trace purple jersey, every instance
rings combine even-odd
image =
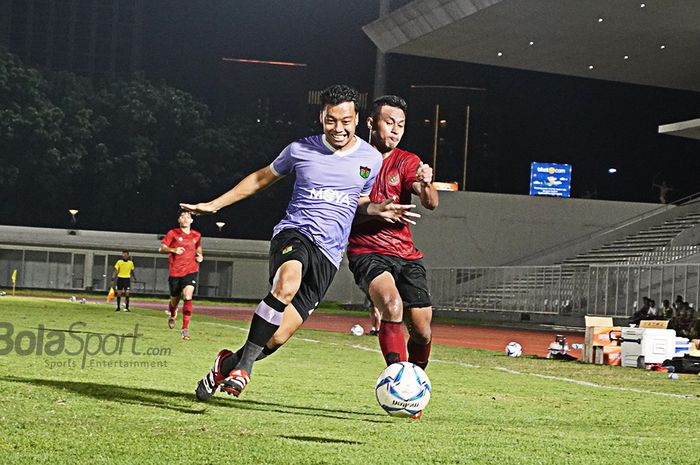
[[[309,237],[335,266],[339,267],[355,214],[359,197],[369,195],[376,176],[382,164],[382,158],[378,151],[360,138],[356,138],[355,144],[349,151],[339,153],[326,142],[324,135],[315,135],[295,141],[285,148],[270,166],[275,175],[282,176],[294,172],[296,176],[292,197],[284,217],[273,230],[273,236],[285,229],[295,229]]]

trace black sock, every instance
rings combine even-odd
[[[126,309],[129,309],[129,297],[127,294],[125,297],[125,303]]]
[[[121,305],[121,296],[119,295],[117,295],[117,307],[120,307]]]
[[[254,361],[259,357],[268,341],[279,327],[282,321],[282,317],[286,304],[269,293],[259,304],[252,319],[247,340],[244,346],[239,362],[236,367],[251,373]]]
[[[227,375],[234,369],[239,362],[243,351],[243,346],[237,350],[237,351],[227,358],[222,361],[220,369],[222,374]],[[259,361],[274,353],[279,347],[271,349],[266,346],[264,346],[261,353],[260,353],[255,361]]]

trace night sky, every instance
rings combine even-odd
[[[170,84],[187,88],[200,95],[206,97],[221,57],[248,58],[308,63],[310,85],[319,88],[338,81],[358,86],[372,86],[375,47],[361,30],[361,26],[374,20],[378,13],[378,2],[374,0],[358,0],[351,2],[332,0],[267,0],[250,2],[235,0],[217,0],[205,2],[194,2],[185,0],[146,2],[144,37],[144,65],[149,74],[167,79]]]
[[[658,193],[651,184],[665,181],[674,188],[669,196],[672,201],[697,192],[696,173],[700,172],[700,141],[657,134],[657,125],[699,117],[700,93],[657,88],[399,55],[388,55],[387,92],[405,96],[409,104],[409,122],[422,121],[424,109],[415,100],[410,86],[425,85],[468,86],[482,88],[475,106],[470,137],[468,190],[527,195],[531,161],[573,164],[572,196],[625,201],[658,202]],[[309,89],[321,89],[333,83],[346,83],[372,95],[376,48],[360,29],[378,16],[377,0],[340,1],[336,0],[213,0],[205,2],[186,0],[150,0],[145,2],[143,37],[143,65],[147,79],[160,80],[194,94],[216,111],[221,95],[221,57],[300,62],[307,64],[306,81]],[[233,219],[255,211],[270,212],[266,219],[251,227],[226,227],[229,237],[269,239],[270,230],[283,212],[286,204],[271,205],[264,195],[228,210],[237,210],[223,216]],[[432,161],[429,151],[421,140],[423,128],[417,123],[410,126],[401,146],[418,154],[427,162]],[[461,158],[444,155],[439,159],[438,180],[461,181]],[[222,192],[211,192],[209,197],[182,201],[208,201]],[[276,152],[260,160],[260,167],[272,161]],[[288,181],[271,189],[291,190]],[[212,224],[205,224],[204,233],[216,231]],[[393,9],[409,0],[393,0]],[[608,175],[608,168],[617,168],[616,175]],[[158,231],[169,225],[156,225]],[[366,130],[357,132],[366,138]],[[289,199],[287,194],[276,197]]]
[[[657,134],[657,125],[699,117],[700,94],[673,90],[397,55],[389,55],[387,91],[409,96],[411,84],[438,84],[476,86],[486,88],[486,96],[476,122],[468,184],[472,190],[527,194],[529,166],[532,161],[567,163],[574,165],[572,196],[593,195],[597,198],[649,202],[659,201],[651,183],[664,181],[673,186],[672,199],[695,193],[700,143],[694,140]],[[276,1],[210,1],[205,9],[200,2],[176,0],[161,8],[162,2],[150,2],[146,16],[144,62],[148,74],[190,91],[209,102],[213,101],[218,62],[222,56],[293,61],[308,64],[308,83],[313,89],[337,82],[344,82],[371,93],[376,49],[360,28],[378,15],[378,2],[371,0],[344,2],[332,0]],[[404,147],[410,150],[411,134],[407,134]],[[611,166],[619,170],[614,176],[606,172]],[[403,2],[394,2],[394,8]]]

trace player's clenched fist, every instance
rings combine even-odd
[[[418,167],[416,173],[417,178],[420,182],[428,184],[432,182],[433,172],[433,168],[428,165],[421,162]]]

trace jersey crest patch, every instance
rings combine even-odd
[[[369,167],[361,166],[359,170],[359,172],[360,176],[364,179],[367,179],[369,176],[371,172],[371,170]]]
[[[388,183],[393,186],[397,186],[399,184],[400,180],[398,173],[393,173],[388,176]]]

